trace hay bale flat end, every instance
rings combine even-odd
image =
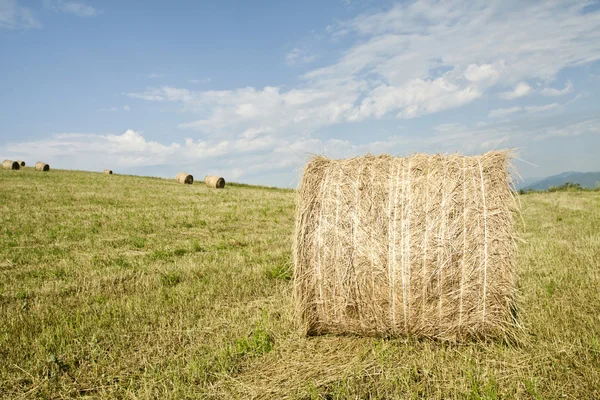
[[[50,168],[49,164],[44,163],[40,161],[38,161],[35,165],[35,170],[38,171],[44,171],[46,172],[50,170]]]
[[[221,189],[225,187],[225,182],[224,178],[217,176],[205,176],[204,181],[204,182],[207,187]]]
[[[181,172],[177,174],[176,179],[177,182],[183,184],[193,184],[193,182],[194,180],[192,175],[184,172]]]
[[[20,169],[20,165],[19,162],[10,160],[4,160],[2,166],[3,169],[14,170],[18,170]]]

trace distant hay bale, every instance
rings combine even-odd
[[[193,176],[184,172],[181,172],[177,174],[176,179],[177,182],[183,184],[193,184]]]
[[[25,161],[21,160],[17,160],[18,164],[19,162],[20,167],[25,167],[26,165]]]
[[[112,175],[113,173],[113,171],[111,170],[104,170],[104,174]]]
[[[35,170],[38,171],[48,171],[50,170],[50,166],[47,164],[40,161],[38,161],[35,165]]]
[[[216,176],[205,176],[204,181],[204,182],[207,187],[214,188],[224,188],[225,186],[225,182],[224,178]]]
[[[20,168],[20,166],[18,162],[16,161],[8,160],[4,160],[2,166],[3,169],[14,170],[19,170]]]
[[[438,155],[417,154],[409,157],[367,156],[344,160],[332,160],[316,155],[305,168],[299,188],[294,247],[294,290],[297,309],[307,334],[346,333],[374,336],[411,335],[456,340],[472,337],[497,337],[510,332],[514,326],[515,272],[515,235],[512,215],[516,208],[509,171],[511,155],[509,151],[493,151],[480,156]]]

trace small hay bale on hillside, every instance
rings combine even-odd
[[[18,164],[19,162],[20,167],[25,167],[26,165],[25,161],[21,160],[17,160]]]
[[[19,170],[20,168],[20,164],[16,161],[8,160],[4,160],[2,166],[3,169],[14,170]]]
[[[40,161],[38,161],[35,165],[35,170],[38,171],[48,171],[50,170],[50,166],[47,164]]]
[[[411,335],[451,340],[502,336],[514,328],[515,270],[515,234],[512,215],[517,206],[512,189],[512,179],[508,171],[511,157],[509,151],[494,151],[480,156],[438,155],[417,154],[409,157],[367,156],[344,160],[332,160],[316,155],[305,168],[299,187],[294,246],[294,290],[297,309],[307,334],[346,333],[374,336]]]
[[[205,176],[204,181],[204,182],[207,187],[214,188],[224,188],[225,186],[225,182],[224,178],[216,176]]]
[[[183,184],[193,184],[193,176],[184,172],[181,172],[177,174],[176,179],[177,182]]]
[[[111,175],[113,174],[113,171],[111,170],[104,170],[104,174]]]

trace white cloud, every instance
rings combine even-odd
[[[41,25],[33,15],[32,11],[29,8],[20,6],[16,0],[0,0],[0,29],[22,29],[41,28]]]
[[[112,107],[108,109],[109,111],[114,112],[118,111],[118,108],[116,107]]]
[[[83,2],[77,1],[55,0],[43,0],[46,7],[55,11],[63,12],[73,14],[77,16],[84,17],[92,17],[98,15],[99,11],[95,8]]]
[[[127,105],[126,104],[123,108],[124,111],[130,111],[130,107]]]
[[[521,82],[516,85],[516,86],[513,91],[504,92],[500,94],[500,97],[506,99],[514,99],[522,97],[527,95],[531,93],[533,90],[526,82]]]
[[[307,72],[296,87],[266,86],[262,88],[247,87],[230,90],[198,91],[168,86],[148,88],[144,91],[127,93],[129,97],[155,101],[170,101],[182,103],[184,112],[200,116],[181,123],[178,127],[228,137],[240,137],[260,135],[268,132],[274,135],[301,135],[308,138],[318,129],[335,124],[362,121],[393,116],[399,119],[414,118],[463,106],[497,90],[498,86],[515,88],[505,96],[516,99],[533,91],[526,81],[552,81],[560,70],[600,59],[600,13],[583,13],[584,4],[566,1],[502,3],[421,0],[397,5],[387,11],[363,15],[329,28],[332,37],[346,35],[350,45],[333,64]],[[513,109],[492,110],[490,118],[518,112],[528,113],[539,112],[532,109],[517,110]],[[302,50],[295,49],[290,53],[291,60],[301,59]]]
[[[294,48],[286,54],[285,58],[286,64],[290,66],[294,66],[308,64],[312,62],[316,59],[315,55],[310,53],[306,48]]]
[[[252,137],[228,139],[212,138],[205,140],[186,139],[180,143],[164,144],[145,138],[142,133],[130,130],[120,134],[58,134],[46,139],[0,145],[0,153],[14,159],[43,159],[58,168],[65,165],[86,170],[102,170],[108,165],[117,170],[137,169],[143,173],[152,174],[150,167],[161,166],[194,165],[189,172],[202,171],[218,172],[235,179],[277,171],[290,171],[303,165],[310,154],[323,154],[330,157],[343,158],[369,153],[409,154],[414,151],[443,152],[479,153],[495,147],[521,147],[531,141],[542,141],[555,138],[589,135],[600,135],[600,117],[588,117],[575,121],[567,119],[536,119],[521,120],[517,123],[497,123],[471,127],[456,123],[434,126],[434,135],[428,136],[419,131],[403,136],[392,136],[382,140],[372,140],[358,145],[346,140],[288,136],[280,137],[266,133]]]
[[[153,79],[162,78],[166,76],[164,74],[156,73],[150,73],[148,76],[149,79]]]
[[[569,80],[566,85],[564,89],[546,88],[542,89],[542,94],[545,96],[555,97],[564,95],[569,93],[573,91],[573,86],[571,82]]]

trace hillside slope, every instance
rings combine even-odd
[[[523,187],[524,190],[547,190],[551,187],[560,186],[568,182],[573,183],[579,183],[583,188],[593,189],[600,186],[600,172],[566,172],[548,177]]]

